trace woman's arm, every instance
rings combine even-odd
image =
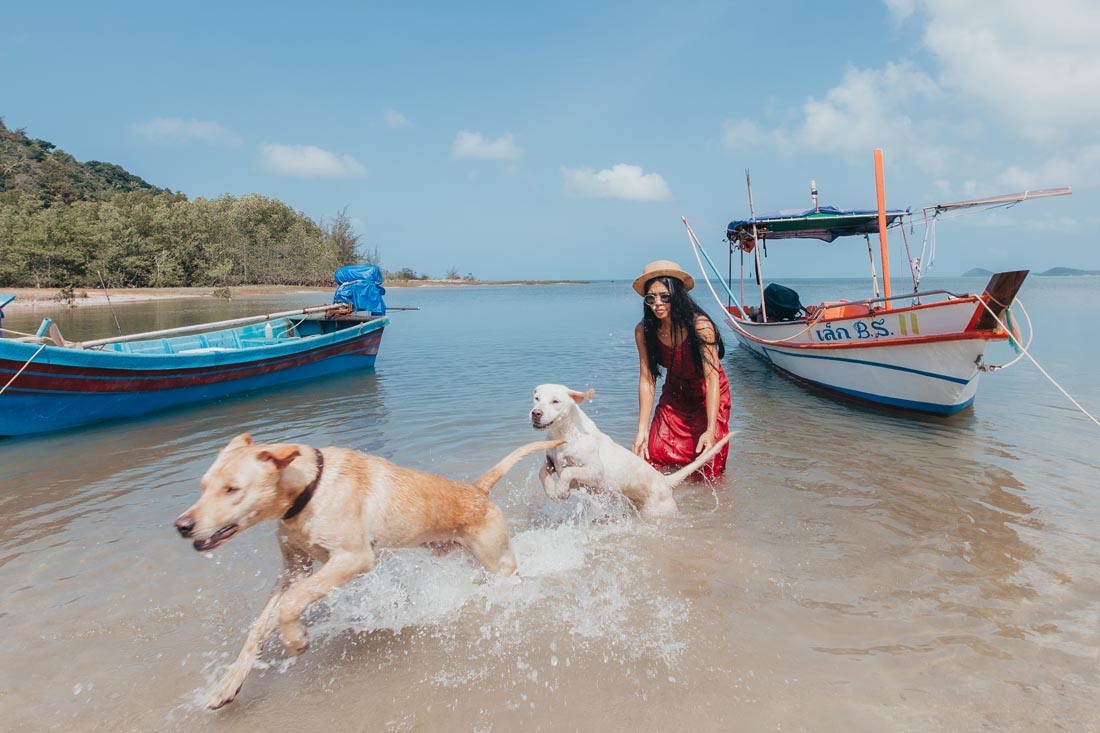
[[[639,356],[639,383],[638,387],[639,411],[637,430],[632,449],[634,453],[648,460],[648,438],[651,412],[653,407],[655,394],[655,379],[649,368],[648,352],[645,343],[643,323],[639,323],[635,329],[635,338]]]
[[[701,343],[703,368],[706,389],[705,393],[707,425],[706,431],[699,437],[696,447],[696,455],[701,454],[715,443],[719,408],[720,379],[719,374],[720,364],[716,346],[716,336],[713,323],[707,317],[697,316],[695,323],[696,332]]]

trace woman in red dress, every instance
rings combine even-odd
[[[643,320],[634,328],[640,366],[638,428],[632,450],[656,467],[685,465],[729,432],[728,424],[731,403],[728,381],[721,364],[725,347],[714,323],[688,293],[694,286],[694,279],[674,262],[662,260],[647,264],[641,276],[634,281],[633,287],[644,299]],[[728,452],[728,444],[692,477],[711,479],[724,473]],[[662,366],[665,370],[665,381],[651,426],[648,422]]]

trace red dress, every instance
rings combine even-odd
[[[656,467],[685,465],[693,461],[697,455],[695,450],[699,437],[707,429],[706,400],[706,386],[703,370],[695,364],[690,344],[686,339],[674,348],[659,341],[658,364],[665,368],[665,380],[650,429],[648,441],[649,462]],[[716,441],[728,434],[731,403],[728,381],[724,370],[719,366],[719,406],[715,437]],[[728,443],[706,464],[693,474],[692,478],[711,479],[724,473],[729,449]]]

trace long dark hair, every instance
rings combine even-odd
[[[705,345],[716,345],[719,360],[724,357],[725,349],[721,334],[711,318],[690,296],[680,280],[672,277],[664,276],[649,279],[642,290],[646,293],[653,282],[658,281],[665,285],[671,297],[670,306],[670,317],[672,321],[671,335],[674,349],[678,346],[677,340],[680,330],[686,331],[691,353],[697,369],[702,370]],[[658,361],[659,345],[657,333],[659,321],[651,308],[643,303],[643,331],[649,369],[654,378],[660,376]],[[715,342],[705,342],[698,335],[695,323],[697,316],[705,317],[711,324],[714,334]],[[714,364],[714,368],[720,368],[720,364]]]

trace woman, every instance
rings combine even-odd
[[[674,262],[661,260],[646,265],[641,276],[634,281],[633,288],[644,298],[643,319],[634,329],[640,364],[638,427],[632,450],[656,467],[687,464],[729,432],[730,396],[727,378],[720,361],[724,354],[724,345],[714,323],[688,293],[694,286],[694,279]],[[728,444],[694,476],[711,479],[724,473],[728,452]],[[648,421],[653,406],[657,379],[663,366],[667,377],[650,427]]]

